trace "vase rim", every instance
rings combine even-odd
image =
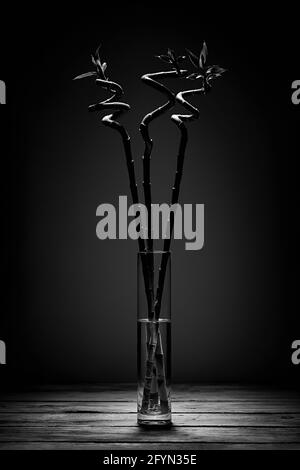
[[[153,250],[149,251],[138,251],[138,254],[165,254],[170,253],[170,255],[172,251],[170,250],[167,251],[163,250]]]

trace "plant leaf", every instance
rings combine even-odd
[[[178,64],[179,63],[183,62],[186,58],[186,56],[178,56],[177,59]]]
[[[199,67],[199,63],[198,58],[194,53],[187,49],[186,49],[188,56],[192,64],[197,68]]]
[[[198,78],[198,74],[197,73],[193,73],[191,74],[186,77],[187,79],[196,80]]]
[[[221,75],[227,71],[226,69],[219,67],[216,73],[219,75]]]
[[[166,55],[157,55],[159,56],[154,56],[157,57],[159,59],[164,61],[170,63],[171,61],[170,57]]]
[[[199,58],[199,67],[202,68],[204,67],[206,61],[208,50],[207,51],[207,46],[205,42],[203,42],[202,50],[201,50]]]
[[[215,65],[207,68],[207,74],[211,76],[211,78],[217,78],[221,76],[222,74],[226,72],[226,69],[223,68]]]
[[[218,74],[212,74],[208,77],[208,81],[209,80],[221,77],[223,75],[220,73],[216,73]]]
[[[95,58],[100,61],[100,57],[99,53],[101,46],[101,44],[99,44],[95,52]]]
[[[175,55],[174,51],[169,48],[168,49],[168,56],[173,60],[175,60]]]
[[[223,73],[227,70],[223,68],[216,65],[214,65],[207,68],[207,70],[208,73]]]
[[[104,73],[107,68],[107,63],[105,62],[103,63],[101,69],[102,67],[102,72]]]
[[[97,75],[98,74],[94,71],[90,71],[92,72],[89,72],[79,75],[72,79],[75,80],[81,79],[85,78]]]

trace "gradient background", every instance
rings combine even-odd
[[[153,57],[171,47],[181,54],[186,47],[198,53],[204,38],[208,45],[208,61],[229,69],[224,78],[217,80],[210,96],[193,99],[201,112],[200,120],[189,125],[189,138],[180,203],[205,203],[205,248],[200,251],[184,251],[184,240],[172,243],[173,382],[227,381],[297,383],[300,368],[291,364],[291,342],[300,337],[297,276],[298,174],[298,127],[300,108],[291,104],[291,82],[299,78],[299,55],[292,20],[288,23],[262,20],[248,25],[232,21],[233,25],[216,23],[215,18],[190,13],[186,19],[179,10],[134,5],[130,8],[103,10],[88,16],[69,13],[68,18],[46,10],[39,20],[29,14],[10,17],[2,34],[1,78],[7,82],[7,106],[0,108],[3,151],[1,159],[2,251],[2,299],[0,337],[7,342],[7,366],[0,366],[2,384],[32,382],[83,382],[136,381],[136,241],[101,241],[96,238],[96,207],[105,202],[117,204],[119,195],[129,195],[127,172],[120,138],[117,133],[100,125],[100,117],[87,111],[89,104],[105,97],[91,79],[72,83],[73,76],[91,70],[90,55],[102,41],[102,58],[108,62],[108,76],[122,84],[132,109],[123,119],[131,135],[137,170],[140,177],[143,143],[137,127],[144,114],[165,102],[165,98],[141,82],[138,77],[147,72],[163,70],[165,65]],[[152,160],[153,202],[169,202],[174,175],[179,134],[168,114],[153,123],[150,129],[155,144]],[[171,79],[168,84],[175,92],[194,83]]]

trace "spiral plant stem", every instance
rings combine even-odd
[[[185,76],[187,72],[186,70],[174,70],[169,71],[146,74],[142,76],[143,82],[155,89],[163,93],[168,98],[167,102],[146,115],[143,119],[140,125],[140,131],[144,141],[145,145],[143,157],[143,183],[145,203],[148,214],[148,237],[146,245],[146,249],[150,254],[149,258],[150,280],[150,292],[153,300],[154,299],[153,284],[154,269],[153,258],[153,244],[152,231],[151,208],[152,203],[151,186],[151,173],[150,169],[151,163],[151,155],[153,147],[153,141],[150,137],[149,132],[149,126],[152,121],[162,115],[169,109],[173,107],[175,103],[175,94],[164,85],[157,81],[157,79],[176,78]],[[150,320],[154,318],[154,311],[152,307],[151,312],[148,312],[148,319]]]
[[[153,141],[149,134],[149,126],[152,121],[160,116],[173,107],[175,103],[175,94],[168,88],[156,80],[160,79],[184,77],[188,71],[185,70],[174,70],[170,71],[160,72],[142,75],[142,79],[144,83],[161,92],[167,97],[168,101],[145,116],[140,125],[140,131],[145,143],[143,158],[143,183],[145,203],[148,214],[148,241],[147,245],[149,269],[149,285],[152,307],[150,313],[148,309],[148,319],[151,323],[155,319],[154,300],[154,268],[153,245],[152,231],[151,208],[152,203],[151,186],[151,174],[150,170],[151,162],[151,155],[153,147]],[[157,396],[157,386],[160,394],[161,407],[167,408],[168,397],[165,373],[164,358],[161,335],[158,324],[149,323],[147,329],[147,355],[142,404],[142,410],[148,410],[150,399],[154,400]]]
[[[124,126],[116,120],[131,107],[127,104],[119,101],[123,93],[123,89],[118,83],[97,78],[95,83],[113,94],[106,100],[89,106],[89,111],[94,112],[109,109],[115,110],[112,114],[105,115],[102,119],[102,123],[107,126],[118,131],[121,136],[125,153],[127,167],[131,194],[133,204],[139,204],[139,199],[135,173],[134,160],[132,154],[131,143],[131,139]],[[153,301],[152,301],[149,288],[149,274],[145,259],[142,259],[142,265],[146,296],[149,311],[151,310]],[[144,252],[145,250],[144,238],[138,237],[139,252]]]
[[[176,95],[176,100],[192,113],[185,115],[174,114],[171,118],[178,127],[181,133],[174,184],[172,188],[171,204],[177,204],[179,199],[181,181],[182,179],[186,148],[188,140],[188,133],[184,122],[192,121],[199,118],[199,110],[185,100],[185,96],[191,95],[202,94],[205,92],[204,88],[181,92]],[[143,406],[148,406],[150,394],[151,380],[152,375],[150,372],[153,365],[154,353],[158,371],[157,378],[161,392],[161,409],[167,411],[168,400],[166,388],[164,362],[164,358],[161,339],[158,328],[153,328],[148,351],[143,401]],[[164,286],[167,267],[169,259],[169,253],[174,225],[174,215],[172,212],[170,216],[169,238],[165,238],[163,250],[165,252],[162,257],[158,277],[158,283],[156,293],[156,297],[154,305],[154,318],[156,322],[159,320],[160,315],[162,298]]]
[[[165,361],[160,327],[163,293],[170,256],[171,239],[173,234],[175,214],[171,211],[157,275],[157,285],[154,287],[155,271],[152,223],[151,157],[153,146],[153,141],[149,133],[149,126],[152,121],[162,115],[177,103],[181,105],[187,110],[189,114],[174,114],[170,117],[180,130],[180,140],[177,158],[175,178],[171,196],[171,206],[178,204],[186,150],[188,139],[188,133],[185,123],[199,118],[199,110],[190,103],[186,98],[192,96],[209,92],[211,88],[211,82],[227,71],[217,65],[206,65],[208,51],[207,46],[204,41],[200,52],[198,56],[186,48],[187,56],[194,69],[193,73],[181,69],[181,63],[186,59],[185,55],[176,56],[174,51],[168,47],[167,53],[155,57],[168,64],[171,70],[142,75],[142,81],[153,89],[162,93],[168,99],[165,103],[144,116],[140,124],[139,130],[144,141],[143,164],[143,183],[144,199],[148,217],[145,228],[140,222],[138,241],[147,306],[146,348],[145,373],[143,382],[142,401],[139,411],[146,414],[150,411],[157,411],[161,414],[169,414],[169,397],[166,380]],[[139,197],[130,137],[124,126],[119,122],[119,118],[130,109],[129,105],[121,101],[123,90],[119,84],[108,79],[106,75],[107,63],[101,60],[99,52],[100,44],[92,58],[95,70],[79,75],[75,79],[90,77],[96,77],[96,84],[110,93],[110,97],[103,101],[89,106],[90,111],[112,110],[110,114],[106,114],[102,119],[103,124],[118,131],[121,136],[125,154],[132,200],[133,204],[141,211],[139,207]],[[159,81],[170,78],[184,78],[194,80],[201,79],[202,87],[190,90],[181,91],[177,95]]]
[[[181,133],[178,156],[177,157],[177,164],[174,184],[172,188],[171,205],[178,203],[179,197],[185,157],[185,153],[188,140],[188,136],[187,129],[184,122],[189,122],[199,118],[199,110],[187,101],[186,101],[185,96],[192,96],[205,93],[204,87],[192,90],[188,90],[180,92],[176,95],[176,101],[186,108],[192,114],[174,114],[171,118],[178,127]],[[168,258],[162,258],[161,264],[159,269],[158,284],[156,292],[155,307],[155,318],[158,319],[160,315],[161,305],[164,285]],[[164,242],[164,251],[169,252],[174,225],[174,213],[172,212],[170,216],[169,238],[166,238]]]

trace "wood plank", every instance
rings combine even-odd
[[[246,391],[248,392],[262,390],[268,391],[272,390],[282,392],[296,392],[295,388],[270,386],[255,384],[244,384],[230,383],[226,384],[212,383],[173,383],[172,388],[177,390],[186,392],[188,391],[197,392],[206,391],[210,392],[223,391]],[[120,391],[129,390],[136,391],[136,383],[128,383],[102,383],[90,384],[86,383],[84,384],[55,384],[41,385],[34,387],[23,389],[26,391],[45,392],[49,391],[51,392],[62,391],[83,392],[106,391]],[[300,392],[299,388],[298,392]]]
[[[0,409],[0,449],[7,449],[106,449],[147,449],[151,450],[218,449],[300,449],[300,399],[299,392],[287,390],[269,390],[263,387],[222,385],[175,385],[172,397],[173,420],[174,425],[171,429],[147,430],[138,427],[136,423],[136,385],[106,384],[101,386],[70,386],[44,387],[38,390],[1,396]]]
[[[0,450],[86,450],[103,450],[109,452],[115,450],[128,450],[132,451],[139,450],[145,450],[157,453],[170,450],[179,451],[182,455],[182,451],[223,450],[300,450],[300,444],[280,443],[232,443],[191,443],[181,442],[180,445],[177,443],[122,443],[107,442],[103,443],[99,442],[88,442],[84,443],[66,442],[51,442],[14,442],[0,443]]]
[[[0,428],[0,442],[29,442],[36,441],[43,442],[47,441],[58,442],[125,442],[129,443],[134,442],[175,442],[180,443],[186,441],[190,442],[213,443],[286,443],[300,444],[300,428],[286,428],[283,433],[282,428],[236,427],[229,427],[225,430],[221,427],[178,427],[174,426],[169,429],[152,430],[135,427],[119,427],[117,432],[113,427],[97,425],[93,426],[81,424],[80,426],[38,426],[14,427]]]
[[[136,427],[137,425],[135,413],[112,414],[110,413],[74,413],[70,414],[66,413],[59,414],[45,413],[37,413],[33,414],[23,413],[19,414],[13,413],[2,413],[0,416],[0,427],[5,427],[16,426],[20,427],[35,426],[63,426],[70,425],[80,427],[81,425],[121,427],[128,426]],[[232,427],[236,426],[241,427],[253,426],[260,427],[300,427],[300,414],[283,414],[277,413],[271,414],[217,413],[191,413],[187,414],[181,413],[174,413],[172,418],[174,426],[207,426]]]
[[[41,412],[50,413],[136,413],[136,402],[40,402],[0,402],[0,413],[4,412],[17,413],[39,413]],[[172,411],[176,413],[199,413],[201,412],[212,413],[291,413],[295,414],[300,412],[299,402],[290,400],[269,400],[265,401],[234,402],[197,402],[199,401],[176,402],[172,403]]]
[[[300,393],[293,391],[272,390],[260,389],[232,389],[228,388],[224,389],[210,390],[203,388],[195,387],[194,391],[191,387],[186,389],[179,387],[175,387],[172,392],[172,401],[240,401],[271,400],[291,399],[300,401]],[[6,394],[1,394],[0,401],[74,401],[78,402],[97,401],[136,401],[137,389],[120,389],[113,388],[110,390],[103,390],[103,389],[87,391],[86,390],[56,391],[21,392]]]
[[[182,454],[183,451],[221,450],[300,450],[299,444],[281,443],[237,443],[191,443],[181,442],[180,445],[177,443],[122,443],[107,442],[103,443],[88,442],[84,443],[64,442],[12,442],[0,443],[0,450],[86,450],[103,450],[109,452],[115,450],[128,450],[132,451],[139,450],[145,450],[157,453],[170,450],[178,451]]]

